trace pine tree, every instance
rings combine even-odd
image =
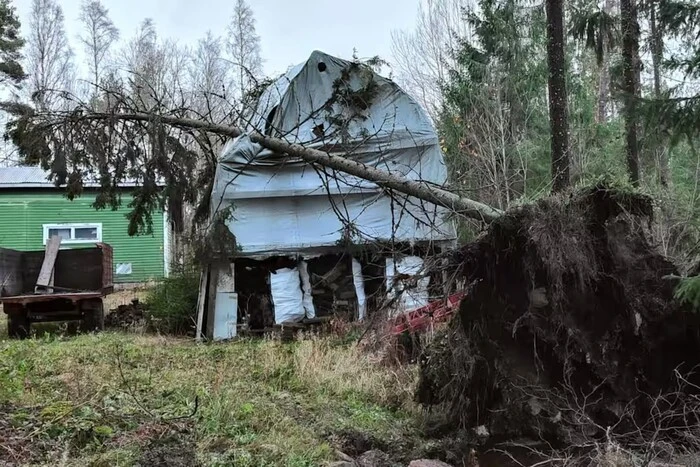
[[[20,63],[22,57],[21,50],[24,44],[24,39],[19,36],[20,24],[15,11],[15,8],[10,4],[10,0],[0,0],[0,84],[6,85],[8,82],[16,85],[26,78],[24,71]]]
[[[623,85],[626,138],[627,165],[630,180],[633,185],[638,185],[640,180],[639,153],[638,116],[637,103],[640,96],[639,89],[639,69],[640,65],[639,54],[639,30],[637,0],[621,0],[620,4],[621,12],[622,48],[624,83]]]
[[[556,192],[564,190],[569,184],[569,134],[566,77],[567,73],[564,42],[564,21],[563,0],[546,0],[547,29],[547,52],[549,72],[548,84],[549,94],[549,109],[551,132],[551,158],[553,189]]]

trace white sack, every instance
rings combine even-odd
[[[354,256],[352,259],[352,265],[353,281],[358,302],[358,320],[364,320],[366,313],[366,298],[364,284],[364,278],[362,272],[362,268],[361,264]]]
[[[386,267],[385,272],[387,283],[387,287],[390,299],[399,295],[398,302],[396,308],[401,312],[410,310],[427,305],[429,301],[428,287],[430,278],[426,276],[417,280],[416,287],[405,287],[403,281],[399,280],[394,280],[395,275],[400,274],[404,274],[410,276],[416,276],[423,273],[423,260],[415,256],[407,256],[395,260],[391,258],[386,258]]]
[[[300,277],[298,269],[283,268],[270,273],[270,286],[274,308],[275,320],[276,324],[288,323],[301,321],[305,315],[303,303],[303,295],[300,283]]]
[[[308,272],[308,263],[303,260],[299,262],[299,272],[301,279],[303,297],[302,301],[305,312],[307,318],[315,318],[316,316],[312,296],[312,290],[310,280],[310,276]]]

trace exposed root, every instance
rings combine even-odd
[[[489,444],[523,436],[546,441],[550,446],[587,446],[590,441],[622,440],[633,444],[656,432],[658,442],[677,442],[681,431],[700,426],[697,420],[688,421],[686,410],[700,391],[700,376],[693,371],[700,363],[700,317],[683,309],[673,298],[675,282],[667,277],[677,275],[677,269],[650,244],[646,234],[654,210],[650,198],[599,186],[564,197],[553,197],[513,210],[495,222],[480,240],[464,248],[454,258],[470,288],[456,320],[441,338],[436,338],[423,359],[418,399],[423,405],[443,411],[453,426],[486,428]]]

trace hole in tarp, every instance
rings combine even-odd
[[[317,66],[320,73],[321,72],[325,72],[327,69],[327,65],[323,62],[319,62]]]
[[[276,114],[277,108],[279,107],[275,106],[269,113],[266,119],[265,125],[265,129],[264,131],[265,135],[269,136],[271,135],[272,125],[273,120]]]

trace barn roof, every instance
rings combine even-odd
[[[243,255],[260,256],[317,251],[321,248],[336,248],[351,235],[354,243],[358,244],[381,240],[416,242],[452,241],[457,235],[447,210],[426,201],[387,192],[372,182],[338,171],[312,166],[303,160],[266,150],[244,134],[226,144],[219,158],[212,195],[212,212],[233,208],[233,215],[227,223]],[[255,131],[354,160],[407,178],[444,186],[447,182],[447,170],[434,127],[424,110],[395,83],[365,66],[315,51],[308,59],[269,85],[262,93],[257,105],[248,117],[248,132]]]

